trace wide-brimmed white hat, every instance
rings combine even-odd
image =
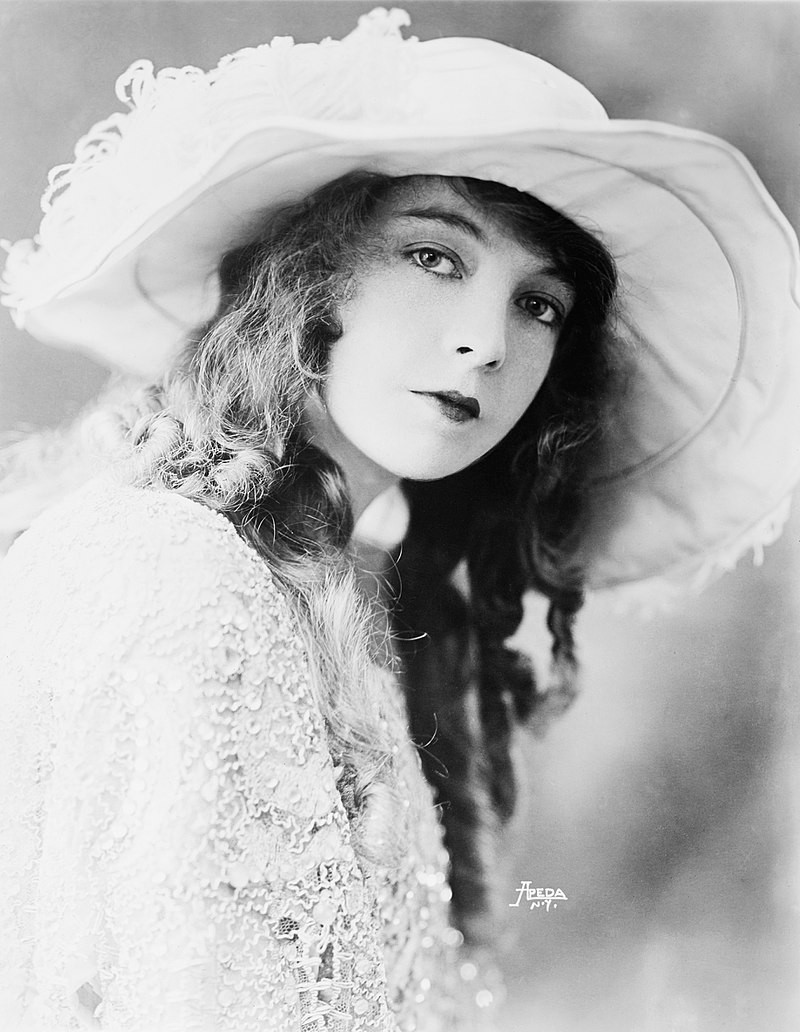
[[[52,170],[39,236],[9,248],[3,297],[18,324],[43,342],[87,351],[110,365],[149,377],[159,376],[190,331],[215,314],[219,296],[217,270],[222,253],[249,240],[267,213],[352,170],[478,177],[529,192],[600,236],[617,261],[621,279],[617,333],[627,375],[593,484],[591,530],[585,546],[590,587],[638,583],[697,584],[776,535],[800,469],[800,320],[797,238],[744,157],[730,145],[710,135],[655,122],[609,120],[600,103],[579,83],[538,58],[488,40],[449,38],[421,42],[401,37],[404,12],[376,10],[345,40],[296,45],[287,37],[227,56],[209,73],[191,67],[154,72],[150,62],[138,61],[119,80],[116,93],[130,108],[99,123],[77,144],[75,163]]]

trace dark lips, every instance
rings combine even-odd
[[[480,404],[476,398],[464,395],[456,391],[444,391],[442,392],[416,392],[432,398],[438,401],[444,414],[454,421],[460,422],[480,417]]]

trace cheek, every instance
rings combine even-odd
[[[329,414],[340,431],[361,450],[368,450],[372,444],[380,442],[384,436],[386,406],[393,403],[398,384],[402,383],[402,370],[398,365],[398,350],[379,320],[360,319],[357,326],[352,325],[333,346],[329,359],[324,395]]]
[[[415,371],[424,366],[428,356],[433,328],[433,321],[423,305],[415,304],[410,300],[408,291],[393,282],[375,287],[368,282],[342,314],[343,333],[332,347],[328,363],[328,381],[333,390],[347,391],[355,397],[375,390],[387,390],[405,385],[410,386]]]
[[[397,349],[393,348],[391,340],[376,327],[372,329],[364,327],[363,332],[346,334],[334,345],[329,359],[327,373],[327,392],[333,402],[352,405],[357,410],[378,393],[397,381],[400,374],[397,358]]]
[[[518,352],[515,361],[509,364],[504,385],[503,405],[507,414],[509,427],[515,424],[530,405],[547,376],[554,352],[554,346],[535,346],[522,349]]]

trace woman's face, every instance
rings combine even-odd
[[[346,468],[385,482],[400,477],[418,480],[438,479],[458,471],[479,459],[502,439],[524,413],[545,378],[561,327],[572,303],[572,291],[558,276],[545,255],[522,245],[483,211],[452,190],[445,179],[421,176],[401,186],[380,208],[374,234],[354,275],[349,296],[340,309],[343,333],[332,349],[324,393],[324,409],[310,415],[319,440]]]

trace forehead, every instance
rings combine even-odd
[[[508,210],[482,202],[462,192],[453,179],[447,177],[421,175],[394,180],[378,213],[380,221],[385,225],[416,213],[448,213],[461,217],[477,229],[487,244],[517,245],[527,253],[538,258],[549,257],[549,249],[529,225],[523,227],[520,219],[513,219]]]

